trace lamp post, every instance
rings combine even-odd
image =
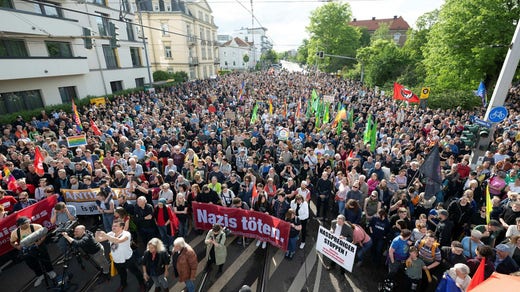
[[[147,84],[151,87],[153,82],[151,73],[150,64],[149,60],[147,47],[146,40],[144,32],[144,27],[143,23],[142,14],[140,7],[142,1],[138,1],[137,10],[138,10],[140,26],[141,28],[141,35],[144,48],[145,57],[147,69],[149,84]]]

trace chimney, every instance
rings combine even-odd
[[[396,15],[394,15],[394,19],[397,19],[398,16]]]
[[[376,17],[372,17],[372,20],[376,20]]]

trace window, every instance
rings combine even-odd
[[[169,5],[166,5],[166,11],[169,12],[171,11],[171,5],[167,4]]]
[[[127,23],[126,24],[126,28],[129,42],[130,41],[135,41],[135,36],[134,32],[133,25],[129,19],[126,19]]]
[[[142,65],[140,53],[140,48],[134,47],[130,47],[130,51],[132,63],[133,67],[141,67]]]
[[[128,0],[122,0],[123,11],[124,10],[126,12],[131,12],[131,6]]]
[[[173,67],[167,67],[167,70],[166,71],[171,74],[175,73],[174,72]]]
[[[4,93],[0,93],[0,114],[5,114],[9,113],[35,109],[37,108],[41,108],[44,106],[42,97],[41,96],[40,90],[28,90],[30,91],[8,92]]]
[[[27,57],[29,56],[26,48],[25,41],[20,39],[0,39],[0,57]]]
[[[45,41],[46,46],[49,54],[49,57],[62,58],[68,58],[73,57],[70,43],[66,42]]]
[[[172,58],[172,55],[171,46],[166,46],[164,47],[165,53],[165,58]]]
[[[103,5],[101,6],[106,6],[106,4],[105,0],[92,0],[92,3],[94,4]]]
[[[14,10],[14,6],[11,0],[0,0],[0,7],[5,8],[13,8]]]
[[[135,79],[136,87],[137,88],[143,88],[145,84],[145,78],[143,77],[141,78],[137,78]]]
[[[42,1],[37,1],[41,3],[34,3],[34,8],[36,13],[52,17],[62,17],[62,10],[55,6],[59,6],[61,5],[55,3]]]
[[[100,16],[96,17],[96,20],[100,36],[109,36],[108,29],[109,25],[108,24],[108,15],[103,14]]]
[[[107,67],[107,69],[114,69],[119,68],[119,65],[117,56],[116,49],[112,48],[108,45],[103,45],[103,52],[104,54]]]
[[[62,103],[66,103],[70,102],[74,99],[77,99],[76,88],[75,86],[69,86],[67,87],[59,87],[58,89],[61,97]]]
[[[167,23],[161,23],[161,26],[162,36],[168,36],[169,34],[169,28]]]
[[[119,81],[114,81],[110,82],[112,93],[115,93],[123,90],[122,82],[121,80]]]

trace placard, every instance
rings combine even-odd
[[[320,226],[318,233],[316,245],[316,250],[323,254],[336,263],[348,271],[352,272],[353,265],[355,257],[357,246],[347,241],[336,236],[331,232],[322,226]]]

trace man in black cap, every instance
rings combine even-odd
[[[31,270],[33,270],[37,277],[33,287],[39,286],[44,279],[44,272],[46,272],[49,278],[52,279],[56,277],[56,273],[53,270],[50,257],[44,242],[46,236],[43,236],[34,243],[29,246],[22,247],[21,242],[31,234],[43,228],[41,224],[31,224],[31,220],[27,217],[23,216],[17,219],[16,224],[18,228],[11,232],[10,241],[11,245],[22,253],[24,260]]]
[[[454,223],[450,220],[448,219],[449,215],[447,211],[443,209],[438,211],[440,221],[437,225],[436,232],[436,236],[441,246],[450,246],[451,244],[452,231],[454,226]]]

